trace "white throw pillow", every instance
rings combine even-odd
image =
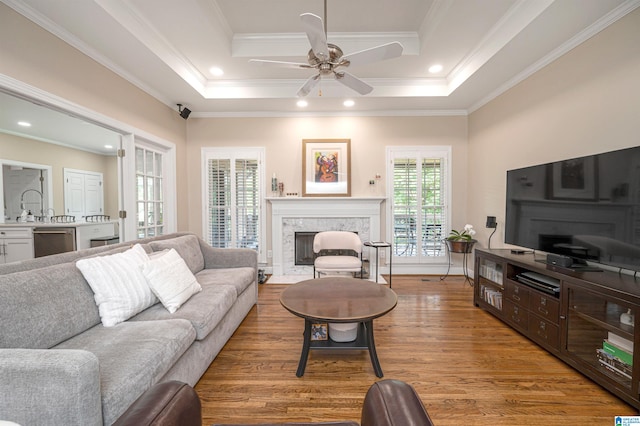
[[[124,321],[156,303],[157,299],[151,290],[139,266],[150,260],[141,245],[137,244],[124,252],[111,255],[79,260],[76,265],[80,270],[92,289],[102,322],[105,327],[110,327]]]
[[[169,312],[173,313],[194,294],[202,290],[200,285],[182,257],[172,248],[165,254],[159,257],[155,257],[150,260],[141,266],[143,273],[147,280],[149,286],[154,293]]]

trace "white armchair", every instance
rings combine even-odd
[[[360,272],[361,279],[363,275],[362,252],[362,242],[356,233],[344,231],[324,231],[316,234],[314,238],[313,249],[315,255],[314,264],[314,278],[319,277],[321,273],[333,273],[348,272],[355,273]]]

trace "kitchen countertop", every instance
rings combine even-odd
[[[88,222],[80,221],[65,223],[26,222],[7,221],[3,223],[0,223],[0,227],[29,227],[33,228],[48,227],[55,228],[66,227],[64,228],[73,227],[90,226],[104,224],[116,224],[119,222],[116,220],[109,221],[104,221]]]

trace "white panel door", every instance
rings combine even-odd
[[[103,177],[101,173],[64,169],[65,214],[75,216],[76,220],[81,220],[84,216],[92,215],[103,214],[104,208],[103,186],[102,185]]]
[[[91,175],[87,174],[84,179],[85,215],[99,215],[103,214],[103,196],[102,175]]]
[[[84,175],[76,172],[65,172],[65,214],[75,216],[79,218],[84,215]]]

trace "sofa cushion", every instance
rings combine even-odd
[[[100,323],[99,313],[93,297],[93,293],[81,273],[72,262],[29,271],[17,272],[0,276],[0,348],[9,348],[47,349]]]
[[[172,318],[179,318],[189,320],[196,331],[197,340],[202,340],[213,330],[224,317],[237,299],[235,288],[232,286],[214,285],[202,285],[202,291],[193,296],[178,310],[173,314],[168,312],[162,305],[158,304],[151,307],[133,317],[130,321],[147,321],[162,320]]]
[[[235,268],[205,269],[199,272],[196,276],[201,285],[229,285],[235,287],[237,297],[256,280],[256,269],[249,267],[238,267]]]
[[[188,321],[177,319],[173,320],[144,322],[125,322],[112,327],[96,326],[58,345],[54,349],[82,349],[93,353],[98,359],[100,367],[100,382],[104,424],[111,424],[147,389],[162,378],[190,346],[195,338],[195,331]]]
[[[173,313],[194,294],[202,290],[200,285],[195,277],[179,254],[172,248],[161,256],[155,257],[142,265],[142,271],[151,289],[161,302],[164,307],[171,313]]]
[[[94,293],[95,301],[98,306],[101,319],[104,326],[109,327],[126,320],[137,313],[158,302],[156,297],[151,290],[143,273],[141,267],[144,263],[150,261],[142,246],[136,244],[131,249],[124,252],[111,255],[77,260],[76,265],[81,271]]]
[[[195,235],[187,235],[166,240],[152,241],[150,245],[154,251],[159,251],[174,248],[187,264],[192,273],[196,274],[204,268],[204,259],[198,239]]]

